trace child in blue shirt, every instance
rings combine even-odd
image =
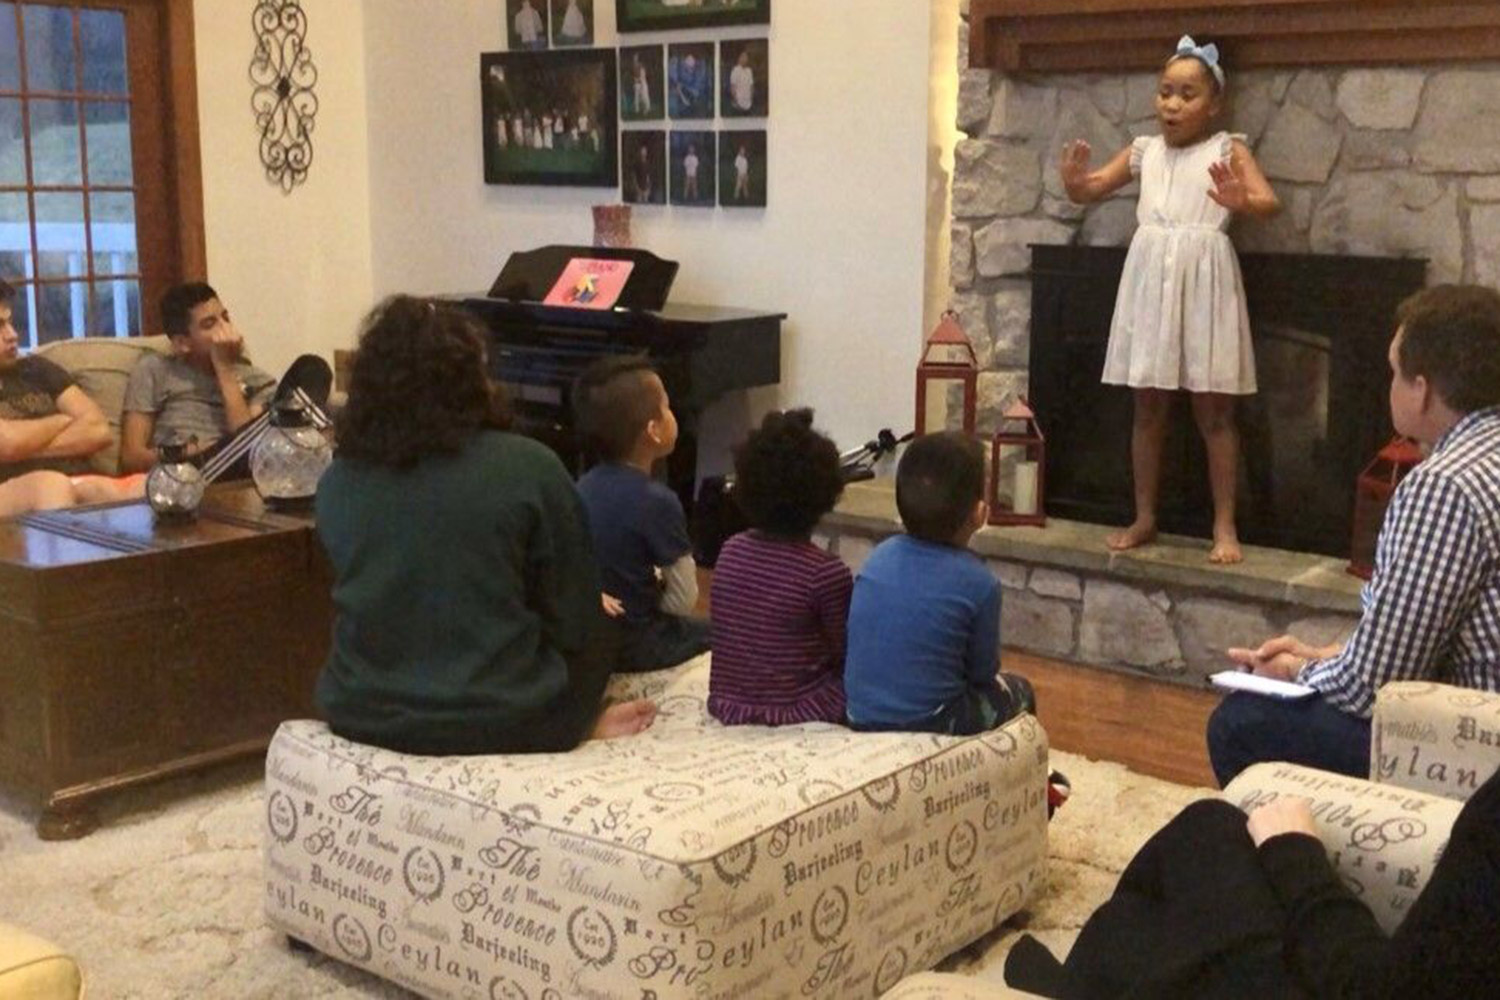
[[[998,674],[1001,588],[982,560],[966,548],[970,537],[987,521],[988,507],[983,498],[984,460],[980,442],[956,431],[920,437],[905,451],[897,470],[897,505],[907,534],[891,537],[876,547],[855,581],[849,617],[845,681],[849,724],[854,729],[914,731],[969,735],[995,728],[1019,714],[1036,710],[1030,683],[1018,675]]]
[[[709,649],[708,622],[687,618],[698,600],[696,569],[683,508],[675,493],[652,476],[653,465],[673,452],[679,431],[662,381],[643,356],[602,358],[583,373],[574,389],[575,424],[584,444],[602,461],[581,478],[577,488],[586,508],[605,593],[623,605],[621,650],[615,669],[626,672],[654,670],[674,666]]]

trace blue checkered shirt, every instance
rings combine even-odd
[[[1374,575],[1362,594],[1363,616],[1340,655],[1308,664],[1298,680],[1319,690],[1330,703],[1351,714],[1370,717],[1378,688],[1394,680],[1428,680],[1490,691],[1500,691],[1500,406],[1467,414],[1440,439],[1430,456],[1408,474],[1394,493],[1379,536]]]

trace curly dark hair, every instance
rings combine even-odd
[[[799,409],[772,413],[734,451],[736,501],[752,527],[780,537],[801,538],[808,536],[821,518],[835,506],[844,488],[837,448],[830,439],[812,428],[813,410]]]
[[[1398,309],[1398,321],[1403,332],[1397,351],[1401,371],[1408,379],[1425,376],[1443,400],[1455,413],[1464,414],[1500,404],[1500,294],[1486,286],[1437,285],[1410,296]]]
[[[367,317],[352,365],[348,401],[337,422],[338,455],[380,465],[407,469],[428,455],[459,452],[479,429],[506,429],[510,422],[503,394],[486,376],[484,331],[471,315],[457,308],[406,295],[396,295],[379,304]]]

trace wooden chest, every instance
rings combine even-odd
[[[40,513],[0,522],[0,785],[42,803],[39,831],[46,838],[79,837],[94,827],[93,800],[105,791],[261,752],[282,719],[313,715],[312,688],[328,649],[332,618],[330,579],[309,515],[293,516],[267,511],[249,483],[211,487],[196,521],[158,523],[144,501]]]

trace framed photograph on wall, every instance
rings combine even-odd
[[[667,61],[667,103],[669,116],[674,119],[712,119],[715,112],[715,48],[712,42],[674,43],[668,46]]]
[[[508,47],[510,51],[537,51],[548,49],[547,0],[505,0]]]
[[[674,205],[713,207],[716,199],[715,183],[717,175],[715,133],[710,130],[672,131],[670,138],[669,172],[670,180],[670,201]]]
[[[670,31],[684,29],[770,23],[771,0],[617,0],[617,27],[620,32]]]
[[[482,53],[480,71],[485,182],[491,184],[594,186],[611,187],[617,184],[616,54],[611,48],[544,52]]]
[[[567,47],[585,47],[594,45],[595,0],[550,0],[551,14],[550,18],[552,44],[554,48]]]
[[[622,199],[626,204],[644,204],[661,205],[667,202],[666,146],[666,133],[661,130],[628,130],[621,133]]]
[[[666,94],[663,57],[664,51],[662,45],[646,45],[619,49],[619,77],[620,119],[626,122],[660,120],[665,117]]]
[[[719,147],[718,155],[719,167],[719,204],[725,208],[746,207],[764,207],[767,203],[767,132],[763,130],[725,130],[718,133]]]
[[[723,117],[767,117],[769,109],[769,48],[767,39],[746,39],[742,40],[724,40],[719,43],[720,85],[719,109]]]

